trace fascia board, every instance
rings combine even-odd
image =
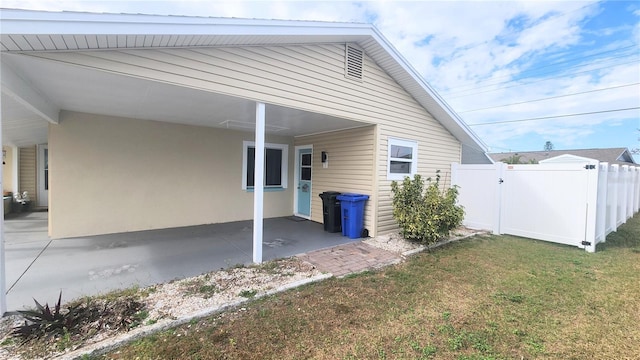
[[[474,143],[469,145],[477,145],[478,149],[484,152],[489,151],[485,143],[473,132],[446,102],[423,78],[381,33],[373,26],[374,37],[378,43],[389,55],[393,57],[395,61],[405,72],[409,74],[414,81],[434,100],[443,111],[446,118],[442,120],[442,116],[438,117],[445,127],[457,137],[466,137]],[[455,131],[457,127],[461,131]],[[426,107],[426,103],[421,105]]]
[[[249,19],[231,19],[177,16],[79,13],[73,12],[43,12],[20,10],[0,9],[0,26],[2,34],[19,34],[26,35],[49,34],[73,34],[130,35],[165,34],[178,35],[313,35],[371,35],[371,28],[370,24],[271,20]]]

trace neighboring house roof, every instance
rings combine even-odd
[[[631,154],[627,148],[604,148],[600,149],[582,149],[562,150],[540,151],[507,152],[501,153],[489,153],[488,155],[495,161],[502,161],[513,156],[520,156],[520,162],[527,163],[531,161],[535,161],[539,162],[548,159],[567,154],[579,157],[593,159],[611,164],[628,165],[634,165],[638,164],[634,160]]]
[[[445,127],[464,147],[483,154],[487,151],[486,146],[450,107],[379,31],[376,27],[370,24],[306,21],[294,21],[149,15],[131,14],[105,14],[66,12],[50,12],[9,9],[1,9],[0,45],[3,52],[64,51],[187,47],[254,46],[337,43],[355,43]]]

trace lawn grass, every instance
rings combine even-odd
[[[212,317],[145,338],[101,357],[111,359],[476,359],[640,359],[640,216],[636,216],[614,233],[592,254],[576,248],[509,236],[486,236],[448,245],[428,253],[422,253],[401,264],[378,271],[329,280],[251,302],[245,310]]]

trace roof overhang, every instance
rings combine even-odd
[[[483,143],[453,110],[372,24],[351,23],[196,17],[65,12],[50,12],[7,9],[0,9],[0,50],[5,53],[26,53],[38,51],[73,51],[115,49],[239,46],[257,46],[326,43],[356,43],[384,70],[392,77],[450,132],[455,137],[466,146],[484,153],[488,150]]]
[[[598,161],[597,159],[588,158],[569,154],[565,154],[538,161],[542,164],[551,163],[583,163],[587,162]]]
[[[633,164],[637,164],[632,154],[629,150],[630,149],[624,148],[626,149],[623,149],[617,159],[618,160],[622,162],[629,162]]]

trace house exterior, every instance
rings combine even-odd
[[[518,157],[521,163],[528,163],[545,162],[546,160],[565,155],[570,155],[576,157],[597,160],[601,162],[606,162],[610,164],[627,165],[637,165],[630,152],[627,148],[602,148],[598,149],[579,149],[561,150],[539,151],[517,152],[489,153],[490,158],[497,162],[504,161],[510,158]],[[565,157],[564,160],[571,161],[570,157]]]
[[[322,191],[356,192],[371,196],[365,206],[365,226],[371,236],[395,230],[390,193],[390,181],[418,173],[429,177],[437,171],[450,172],[450,163],[489,163],[484,144],[372,25],[364,24],[26,11],[4,9],[1,14],[2,142],[11,161],[4,165],[3,190],[14,192],[29,191],[36,206],[49,208],[49,237],[62,238],[254,219],[254,239],[259,242],[262,218],[296,215],[322,223]]]

